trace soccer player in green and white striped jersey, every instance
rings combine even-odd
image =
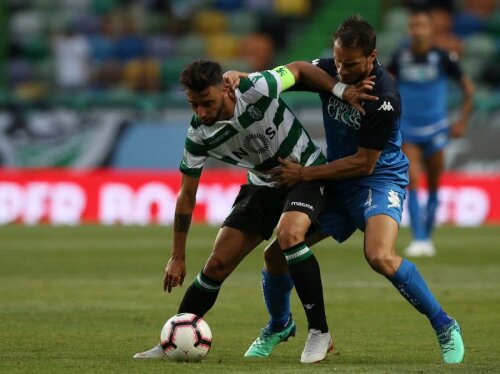
[[[202,316],[214,305],[221,285],[244,257],[265,239],[269,239],[276,227],[278,240],[285,256],[292,279],[305,310],[310,328],[321,332],[325,344],[318,347],[320,356],[324,357],[331,346],[331,339],[326,321],[319,267],[315,257],[304,242],[307,231],[314,225],[323,206],[323,185],[321,181],[299,183],[290,188],[276,186],[269,178],[268,170],[278,165],[278,159],[291,160],[305,166],[327,163],[325,157],[294,115],[278,95],[299,81],[320,90],[333,91],[341,95],[345,88],[322,70],[306,62],[296,62],[268,71],[252,74],[246,79],[242,79],[233,97],[229,88],[224,86],[220,65],[214,62],[200,60],[187,65],[182,72],[180,80],[186,89],[186,96],[195,114],[189,127],[180,168],[183,175],[175,211],[172,255],[165,268],[164,289],[169,292],[174,287],[183,283],[185,275],[185,246],[201,172],[207,159],[211,157],[248,170],[248,184],[242,186],[230,214],[224,222],[216,238],[212,252],[204,267],[187,290],[179,308],[179,313],[191,313]],[[291,321],[272,337],[278,341],[282,341],[295,334],[295,322],[286,316]],[[163,357],[161,345],[150,350],[136,354],[136,358]],[[360,91],[359,100],[366,96]]]

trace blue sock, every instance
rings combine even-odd
[[[410,188],[408,198],[408,206],[409,210],[411,227],[413,234],[414,240],[423,240],[427,239],[425,232],[423,221],[419,204],[417,190]]]
[[[272,331],[279,331],[283,329],[291,317],[290,303],[291,292],[294,286],[293,282],[289,274],[281,275],[277,275],[269,274],[266,270],[262,270],[262,287],[266,306],[271,318],[268,325],[268,329]]]
[[[427,316],[431,323],[434,329],[438,329],[447,323],[451,322],[451,318],[442,310],[440,305],[431,292],[415,265],[411,262],[405,259],[403,259],[402,263],[394,275],[388,279],[392,282],[392,283],[400,292],[418,311]]]
[[[427,204],[427,208],[424,231],[427,238],[429,238],[431,234],[434,227],[435,221],[436,212],[439,204],[438,199],[438,194],[436,190],[432,191],[429,191],[428,201]]]

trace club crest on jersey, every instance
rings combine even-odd
[[[257,154],[261,154],[267,152],[269,149],[270,144],[269,140],[266,136],[262,134],[257,133],[255,134],[251,134],[245,137],[243,141],[243,147],[246,151]]]
[[[390,190],[388,196],[388,202],[389,200],[388,208],[399,208],[400,206],[400,199],[396,191]]]
[[[246,110],[250,116],[250,117],[256,121],[258,121],[262,120],[264,116],[261,110],[254,105],[252,104],[250,104],[246,109]]]

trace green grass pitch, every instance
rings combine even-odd
[[[495,227],[477,228],[439,228],[434,236],[439,256],[415,261],[444,308],[461,322],[466,346],[466,356],[463,364],[451,367],[441,364],[437,343],[429,323],[407,303],[387,281],[369,268],[362,254],[362,237],[359,233],[341,246],[328,239],[314,249],[321,266],[329,324],[334,336],[335,352],[319,365],[305,366],[298,361],[307,334],[304,313],[294,293],[293,312],[298,324],[297,336],[284,344],[280,344],[269,359],[243,359],[243,353],[267,320],[260,287],[260,272],[262,265],[262,247],[257,248],[240,266],[224,285],[215,306],[205,317],[213,332],[213,349],[204,361],[194,364],[179,364],[167,360],[137,361],[130,359],[134,353],[157,344],[163,322],[174,314],[185,289],[192,281],[210,252],[217,229],[203,226],[192,227],[187,250],[188,273],[184,287],[169,295],[162,292],[163,269],[170,252],[171,227],[76,227],[72,228],[0,226],[0,372],[73,373],[230,373],[245,372],[262,373],[335,372],[398,373],[404,372],[425,373],[448,372],[477,373],[500,373],[500,229]],[[400,250],[409,242],[409,231],[402,229],[398,245]]]

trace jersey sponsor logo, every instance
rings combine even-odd
[[[264,115],[260,109],[254,105],[252,104],[250,104],[246,109],[247,112],[249,113],[250,117],[256,121],[259,121],[263,119]]]
[[[388,196],[388,202],[389,200],[388,208],[400,208],[401,204],[400,203],[400,199],[398,193],[392,190],[390,190]]]
[[[293,201],[293,202],[290,203],[291,206],[297,206],[306,208],[314,211],[314,207],[311,205],[306,203]]]
[[[331,95],[327,109],[329,114],[331,118],[357,130],[361,127],[361,117],[359,112],[354,108],[348,104]]]
[[[254,133],[256,134],[251,134],[246,136],[243,141],[243,148],[249,152],[256,154],[261,154],[266,152],[269,150],[270,144],[269,139],[265,135],[258,133]]]
[[[389,101],[384,101],[382,105],[378,108],[378,111],[382,110],[385,111],[394,111],[394,109]]]

